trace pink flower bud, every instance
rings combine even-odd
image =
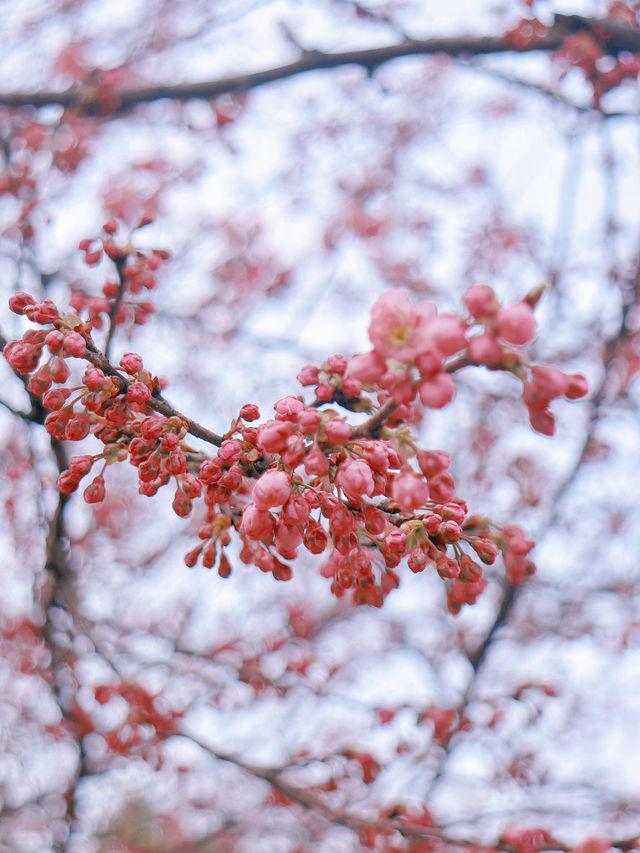
[[[568,374],[566,378],[568,381],[567,388],[564,395],[569,399],[578,399],[584,396],[588,393],[588,383],[586,379],[583,375],[577,373],[575,374]]]
[[[532,365],[531,372],[535,389],[535,393],[538,400],[549,400],[564,395],[568,387],[568,378],[563,372],[554,366],[540,365]]]
[[[125,353],[120,360],[120,364],[125,371],[130,375],[134,375],[143,369],[143,362],[141,357],[136,353]]]
[[[135,381],[128,386],[126,395],[129,402],[139,404],[143,404],[149,401],[151,397],[151,391],[142,381]]]
[[[465,336],[466,326],[462,319],[451,315],[443,314],[433,321],[429,327],[429,332],[438,350],[445,356],[451,356],[464,349],[467,343]]]
[[[58,478],[58,490],[64,494],[70,494],[77,489],[79,482],[78,476],[72,470],[66,470],[62,472]]]
[[[258,446],[266,453],[281,453],[285,448],[288,437],[294,432],[295,428],[292,423],[283,421],[269,421],[258,428]]]
[[[304,467],[307,474],[321,477],[326,475],[329,470],[329,461],[316,444],[314,446],[309,453],[308,453],[304,462]]]
[[[303,538],[304,546],[313,554],[318,554],[324,551],[328,542],[328,538],[327,534],[320,524],[314,520],[310,519],[305,531]]]
[[[301,400],[289,395],[277,401],[273,407],[276,412],[276,416],[277,420],[290,421],[295,422],[300,412],[304,409],[304,405]]]
[[[453,399],[455,392],[455,385],[451,376],[447,373],[439,373],[434,376],[421,382],[418,388],[419,395],[423,404],[431,408],[441,408],[447,405]]]
[[[258,407],[254,404],[246,404],[241,407],[239,414],[240,418],[247,422],[251,422],[258,419],[260,417],[260,413]]]
[[[500,337],[509,343],[516,345],[523,345],[529,342],[534,336],[536,329],[536,324],[533,311],[529,305],[523,302],[519,302],[499,310],[497,314],[497,330]]]
[[[316,395],[319,400],[325,401],[332,400],[335,388],[334,385],[328,382],[324,382],[319,384],[318,384],[315,390]]]
[[[304,461],[306,450],[304,442],[300,436],[293,435],[288,438],[286,448],[282,453],[281,457],[284,464],[291,468],[295,468]]]
[[[59,331],[54,329],[48,333],[45,339],[45,343],[51,354],[55,354],[60,351],[65,336]]]
[[[347,367],[347,360],[342,354],[334,354],[327,359],[327,368],[330,372],[339,374],[340,375],[344,374]]]
[[[84,498],[87,503],[97,503],[102,501],[105,496],[105,489],[104,478],[101,476],[97,476],[85,489],[83,494]]]
[[[276,527],[274,538],[274,544],[280,555],[288,559],[294,559],[297,555],[297,548],[302,541],[303,536],[302,531],[298,526],[291,526],[280,521]]]
[[[373,470],[379,473],[384,473],[389,466],[389,458],[388,449],[384,442],[376,440],[369,440],[362,443],[363,456]]]
[[[223,464],[229,467],[235,462],[239,460],[242,452],[242,447],[239,441],[235,439],[227,440],[222,443],[218,451],[218,457]]]
[[[94,463],[93,457],[89,455],[73,456],[69,461],[69,468],[78,479],[79,479],[89,473]]]
[[[470,315],[475,319],[492,317],[494,315],[499,306],[493,289],[487,285],[481,284],[470,287],[465,293],[463,297],[463,301]]]
[[[428,496],[428,486],[426,482],[415,474],[407,471],[399,474],[394,480],[392,487],[392,497],[404,512],[410,512],[419,507],[423,506]]]
[[[352,432],[351,426],[342,418],[336,417],[324,424],[324,430],[327,441],[332,445],[340,445],[345,443],[350,439]]]
[[[27,316],[36,323],[44,324],[53,323],[54,320],[58,319],[58,310],[52,301],[46,298],[44,301],[34,306],[28,311]]]
[[[421,449],[417,451],[416,457],[420,468],[424,475],[429,478],[433,477],[447,470],[450,466],[451,462],[449,454],[443,451],[430,451]]]
[[[64,383],[68,378],[70,374],[69,368],[64,359],[60,356],[55,356],[50,363],[51,376],[56,383]]]
[[[423,378],[428,378],[432,376],[441,369],[443,362],[443,352],[432,347],[417,355],[415,362],[416,366]]]
[[[86,344],[84,337],[78,333],[73,331],[66,334],[62,344],[63,352],[67,355],[75,357],[81,357],[84,355]]]
[[[371,496],[374,489],[374,483],[371,470],[367,462],[362,459],[357,459],[342,463],[339,469],[337,480],[338,484],[349,497],[359,498],[363,495]]]
[[[306,386],[314,385],[318,382],[319,376],[319,371],[317,367],[311,365],[307,365],[300,370],[297,376],[297,378],[301,385]]]
[[[298,424],[303,433],[308,435],[315,432],[321,420],[321,416],[317,409],[306,409],[298,414]]]
[[[356,397],[362,392],[362,383],[357,379],[353,377],[346,377],[341,384],[341,390],[346,397]]]
[[[89,366],[85,371],[83,378],[84,385],[91,391],[100,391],[105,383],[106,377],[102,370],[93,366]]]
[[[267,509],[274,506],[282,506],[288,499],[291,493],[291,484],[289,475],[282,471],[270,470],[262,474],[256,483],[253,490],[253,501],[259,509]]]
[[[502,355],[502,349],[494,336],[487,333],[481,333],[470,338],[468,344],[469,355],[474,363],[481,364],[492,367],[499,365]]]
[[[383,358],[375,351],[371,351],[363,354],[354,355],[350,360],[347,372],[348,376],[358,380],[366,385],[376,385],[386,370],[386,364]]]
[[[9,307],[12,312],[23,316],[27,307],[35,305],[36,301],[32,295],[22,291],[18,291],[9,298]]]
[[[242,518],[240,526],[240,531],[249,538],[256,541],[267,539],[271,536],[274,528],[274,517],[267,511],[259,508],[253,503],[249,503],[244,508],[242,512]]]

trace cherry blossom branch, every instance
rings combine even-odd
[[[8,107],[57,105],[75,110],[82,114],[121,114],[140,104],[165,99],[211,99],[228,92],[245,92],[254,88],[314,70],[326,70],[348,65],[360,66],[370,73],[383,64],[400,57],[441,54],[457,58],[515,52],[552,51],[560,48],[566,36],[581,30],[593,34],[606,48],[610,54],[615,55],[622,51],[640,52],[640,29],[620,25],[610,21],[579,16],[558,14],[542,36],[522,41],[511,39],[508,35],[488,36],[464,36],[423,39],[405,39],[397,43],[374,48],[328,53],[316,50],[307,50],[294,62],[258,71],[200,82],[171,85],[156,85],[110,91],[108,104],[101,106],[99,94],[86,89],[74,88],[63,91],[45,90],[37,92],[20,91],[0,93],[0,104]]]
[[[180,731],[180,735],[197,745],[214,759],[231,764],[249,775],[266,782],[281,795],[300,806],[319,815],[332,824],[343,826],[357,833],[372,832],[387,836],[395,832],[408,839],[436,839],[453,848],[477,848],[477,840],[449,836],[446,831],[438,827],[422,825],[418,821],[410,823],[410,816],[369,819],[334,809],[317,797],[283,780],[281,774],[287,768],[264,768],[249,764],[230,754],[219,752],[191,733]],[[576,847],[567,845],[550,838],[534,845],[536,851],[562,851],[568,853]],[[609,842],[610,846],[624,851],[638,848],[638,834]],[[519,845],[498,840],[486,846],[485,849],[515,853],[521,849]]]
[[[168,417],[181,417],[187,425],[187,429],[190,434],[215,446],[220,446],[224,438],[220,436],[197,422],[183,415],[176,409],[158,392],[153,395],[147,404],[156,411]],[[124,391],[132,383],[114,366],[89,337],[83,358],[100,369],[106,374],[118,379]]]

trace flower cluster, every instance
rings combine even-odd
[[[87,238],[80,241],[79,248],[83,253],[84,263],[91,267],[98,265],[105,256],[114,263],[117,273],[117,280],[107,279],[102,286],[102,295],[90,295],[80,290],[73,290],[69,305],[79,314],[86,310],[88,317],[88,326],[99,330],[103,327],[106,314],[116,326],[131,320],[134,324],[144,324],[154,309],[153,303],[144,297],[145,292],[153,290],[157,284],[155,274],[163,262],[169,259],[169,252],[157,249],[146,252],[133,248],[129,239],[118,242],[114,239],[119,226],[115,220],[110,220],[103,225],[103,235],[95,240]],[[144,216],[133,230],[143,227],[152,221]]]
[[[512,305],[501,306],[492,288],[478,284],[465,293],[466,316],[439,314],[432,303],[413,304],[405,289],[383,292],[372,308],[369,335],[373,349],[349,358],[333,354],[322,366],[304,366],[298,377],[303,386],[315,386],[315,399],[306,404],[302,396],[289,395],[274,403],[274,417],[260,424],[258,407],[246,403],[223,436],[208,433],[173,410],[159,393],[158,383],[136,353],[124,353],[117,368],[94,346],[89,334],[92,325],[73,314],[61,315],[50,301],[38,303],[25,292],[12,296],[11,309],[46,328],[26,331],[21,340],[8,344],[4,353],[10,364],[28,379],[27,386],[49,410],[44,426],[55,439],[81,440],[91,433],[104,445],[100,454],[74,456],[58,481],[62,493],[73,493],[98,462],[100,471],[82,491],[89,504],[105,498],[105,466],[126,459],[137,469],[140,494],[150,496],[169,483],[174,485],[173,509],[181,518],[190,515],[196,502],[200,507],[199,543],[184,557],[188,567],[200,563],[226,577],[232,571],[224,550],[234,530],[242,543],[240,558],[281,580],[288,580],[300,548],[325,557],[321,570],[337,597],[349,592],[355,602],[378,605],[400,581],[396,571],[404,559],[414,574],[431,567],[445,581],[450,612],[475,601],[487,584],[482,571],[502,553],[508,582],[519,583],[535,570],[528,555],[534,544],[516,527],[497,528],[483,517],[468,514],[467,502],[456,494],[448,453],[420,448],[408,429],[418,405],[442,409],[455,394],[454,374],[458,369],[475,364],[511,372],[523,381],[523,396],[535,428],[550,435],[554,428],[548,402],[559,395],[574,399],[586,393],[586,380],[551,367],[529,364],[521,349],[535,334],[534,308],[539,290]],[[70,375],[66,357],[84,357],[89,363],[78,385],[60,388]],[[213,458],[193,449],[186,441],[189,431],[218,447]],[[369,415],[362,423],[351,425],[338,408]],[[104,241],[103,248],[126,271],[128,262]],[[133,272],[124,272],[126,281],[136,282]],[[83,248],[95,260],[91,243]],[[38,367],[45,348],[49,359]],[[140,268],[144,288],[148,270]]]

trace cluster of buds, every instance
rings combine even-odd
[[[583,377],[528,363],[524,354],[512,348],[525,346],[536,332],[533,310],[539,291],[512,305],[501,307],[492,288],[479,284],[465,293],[466,316],[439,315],[433,303],[412,304],[407,290],[385,291],[373,306],[369,331],[372,350],[349,358],[333,354],[321,367],[307,366],[298,374],[302,386],[315,385],[315,399],[307,404],[301,396],[288,395],[274,403],[274,417],[256,426],[261,414],[253,403],[244,405],[224,436],[209,439],[218,449],[211,459],[187,445],[189,422],[158,398],[158,383],[136,353],[125,353],[115,368],[90,345],[89,325],[70,313],[61,318],[55,306],[21,293],[12,297],[11,309],[48,328],[32,330],[5,348],[6,359],[22,374],[31,373],[27,386],[51,410],[44,425],[56,439],[81,440],[91,433],[104,445],[99,454],[74,456],[58,481],[64,494],[75,491],[97,462],[102,468],[82,493],[88,503],[100,502],[105,496],[104,469],[111,463],[126,459],[137,468],[140,494],[150,496],[169,483],[176,485],[172,507],[179,517],[189,516],[196,502],[201,508],[200,541],[184,558],[188,567],[200,563],[227,578],[231,569],[224,551],[234,529],[242,542],[240,558],[281,580],[289,579],[300,548],[325,557],[321,570],[337,597],[349,592],[355,602],[379,605],[399,581],[396,570],[404,559],[414,574],[433,568],[446,584],[448,609],[454,613],[476,600],[487,584],[482,571],[502,552],[509,582],[518,584],[535,570],[528,555],[533,545],[517,527],[496,528],[482,517],[469,515],[466,502],[456,495],[448,453],[418,447],[408,428],[418,404],[439,409],[452,400],[455,389],[452,373],[471,364],[510,371],[524,381],[524,395],[534,426],[550,433],[548,402],[561,394],[573,400],[587,392]],[[70,376],[65,357],[85,357],[90,362],[79,385],[57,388]],[[353,427],[332,404],[369,415],[367,420]],[[37,367],[46,346],[51,357]]]
[[[99,329],[103,327],[105,314],[110,316],[113,323],[117,325],[130,321],[136,324],[144,324],[154,309],[153,302],[143,298],[145,291],[152,291],[156,286],[155,272],[170,257],[168,251],[155,249],[145,253],[131,245],[130,238],[116,243],[117,221],[110,220],[103,225],[103,234],[95,239],[86,238],[80,241],[79,248],[84,254],[84,262],[91,267],[98,265],[105,256],[113,262],[117,271],[117,280],[108,279],[103,283],[101,295],[91,296],[77,289],[71,295],[70,306],[79,313],[87,310],[89,327]],[[144,216],[133,230],[143,227],[151,222],[150,218]]]

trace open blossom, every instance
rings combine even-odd
[[[291,494],[291,484],[289,475],[283,471],[269,470],[262,474],[254,486],[253,495],[253,501],[259,509],[264,509],[285,504]]]
[[[375,302],[371,311],[371,321],[369,327],[369,337],[377,353],[384,357],[392,357],[404,362],[412,360],[432,343],[429,326],[436,317],[436,309],[433,303],[422,303],[416,307],[412,302],[409,293],[406,289],[386,290]]]
[[[342,464],[338,473],[337,482],[343,490],[348,496],[358,498],[363,495],[372,496],[374,489],[374,482],[372,472],[367,462],[362,459],[356,459]]]
[[[424,480],[412,472],[407,471],[402,473],[394,479],[392,490],[392,497],[404,512],[410,512],[415,509],[424,505],[429,493],[428,485]]]

